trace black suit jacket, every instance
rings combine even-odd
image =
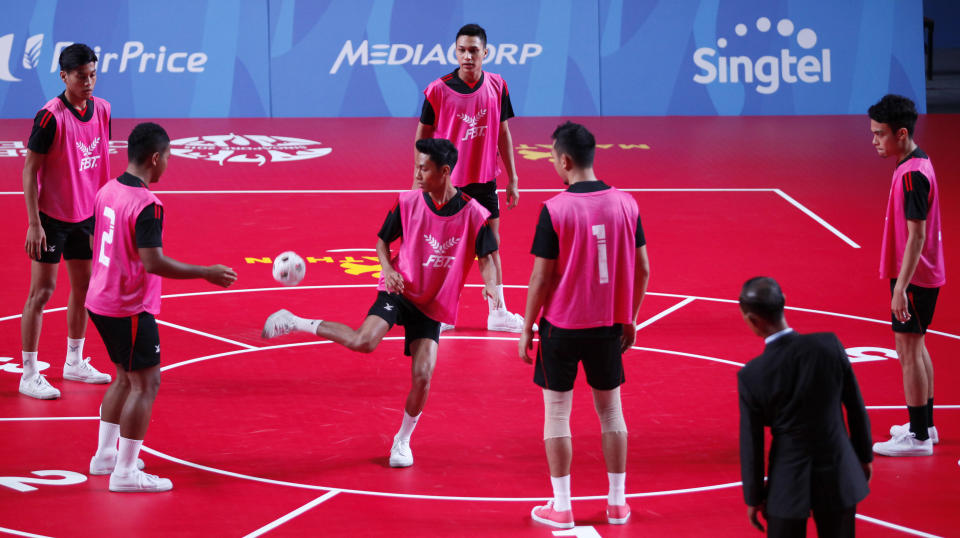
[[[738,372],[740,412],[740,453],[744,496],[747,505],[756,506],[766,501],[768,515],[783,518],[807,518],[811,510],[840,511],[859,503],[870,492],[860,462],[870,462],[873,458],[868,416],[850,362],[838,338],[832,333],[801,334],[791,332],[768,344],[761,355],[752,360]],[[769,426],[772,434],[767,485],[764,489],[764,426]],[[845,426],[841,405],[846,408],[849,434]]]

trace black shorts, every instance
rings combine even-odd
[[[561,392],[572,390],[576,379],[578,362],[582,362],[588,385],[597,390],[612,390],[625,382],[623,367],[621,347],[622,325],[584,329],[564,329],[553,326],[545,318],[541,318],[539,325],[540,340],[535,363],[534,383],[546,389]]]
[[[368,311],[368,315],[376,316],[385,320],[391,328],[396,324],[404,326],[405,334],[404,354],[412,357],[411,344],[414,340],[426,338],[439,343],[440,329],[440,323],[428,317],[412,303],[401,295],[388,293],[384,291],[379,291],[375,302]]]
[[[480,204],[490,212],[490,219],[499,218],[500,214],[499,205],[499,199],[497,193],[495,179],[484,183],[472,183],[462,187],[461,190],[470,197],[476,199]]]
[[[113,317],[99,315],[88,310],[90,317],[101,336],[111,360],[126,371],[142,370],[160,364],[160,346],[158,328],[156,321],[153,315],[146,312],[127,317]]]
[[[895,315],[891,313],[893,332],[925,334],[933,319],[939,288],[927,288],[909,284],[907,288],[908,308],[910,319],[905,324],[898,321]],[[896,279],[891,279],[891,296],[895,287]]]
[[[47,249],[42,252],[37,262],[55,264],[60,262],[61,256],[66,260],[76,259],[81,260],[92,260],[92,251],[90,245],[90,237],[94,232],[94,223],[95,219],[91,217],[81,222],[73,223],[57,220],[40,212],[40,223],[46,236]]]

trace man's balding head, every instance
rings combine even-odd
[[[745,315],[753,315],[769,324],[778,324],[783,318],[785,299],[779,284],[773,279],[768,277],[753,277],[743,285],[739,298],[739,304],[742,311]]]

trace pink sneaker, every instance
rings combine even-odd
[[[631,512],[629,504],[625,503],[622,505],[607,505],[607,518],[609,524],[624,524],[628,522]]]
[[[572,510],[558,511],[553,508],[553,501],[551,500],[546,505],[534,507],[531,512],[532,519],[538,522],[555,527],[562,528],[574,528],[574,522]]]

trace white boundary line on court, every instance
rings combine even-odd
[[[254,349],[258,346],[254,346],[209,333],[190,328],[180,325],[160,320],[156,320],[158,325],[163,325],[190,333],[202,336],[249,349]]]
[[[340,493],[340,490],[332,490],[321,496],[293,511],[251,533],[243,537],[245,538],[255,538],[260,536],[300,515]]]
[[[18,536],[22,536],[32,538],[53,538],[48,536],[35,534],[2,527],[0,527],[0,532],[14,535]]]
[[[672,306],[636,325],[636,330],[638,331],[654,323],[664,317],[689,304],[696,299],[688,297],[679,303]]]
[[[0,422],[9,422],[32,421],[68,421],[91,420],[99,420],[100,416],[78,416],[74,417],[10,417],[0,418]]]
[[[625,192],[771,192],[776,194],[855,249],[859,250],[860,246],[816,214],[778,188],[619,188]],[[292,189],[290,190],[189,190],[155,191],[154,194],[172,195],[183,194],[256,194],[260,195],[271,194],[392,194],[406,192],[410,190],[392,189]],[[556,188],[538,189],[519,189],[519,193],[559,193],[565,189]],[[3,191],[0,195],[22,195],[22,192],[10,191]],[[497,191],[504,192],[504,188]]]
[[[860,514],[856,514],[856,518],[881,526],[895,530],[897,530],[905,533],[928,538],[941,538],[940,536],[924,532],[884,521],[871,517]]]

